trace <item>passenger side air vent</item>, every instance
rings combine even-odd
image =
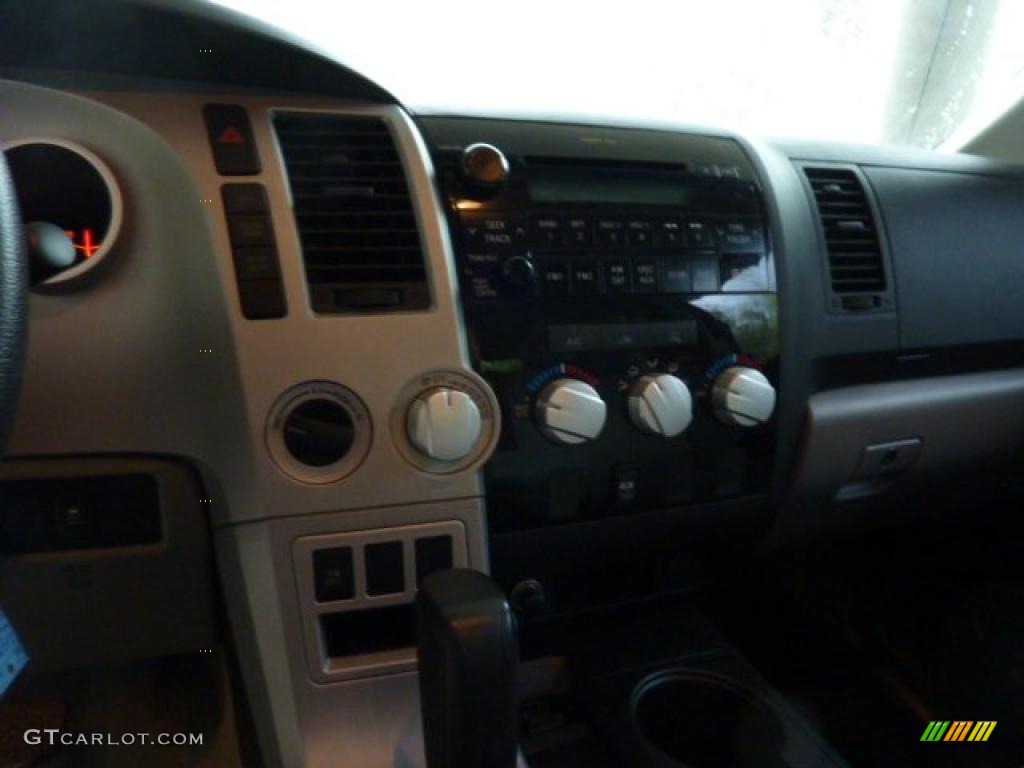
[[[889,304],[885,264],[879,234],[867,193],[857,173],[850,168],[804,167],[804,172],[810,184],[817,206],[827,250],[831,288],[834,295],[833,307],[853,311],[881,308]]]
[[[298,230],[313,310],[319,313],[378,312],[424,309],[430,304],[421,240],[401,159],[387,125],[380,118],[319,113],[283,112],[275,115],[274,123],[289,179],[294,216]]]

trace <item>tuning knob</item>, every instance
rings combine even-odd
[[[634,424],[644,432],[665,437],[673,437],[682,433],[691,423],[693,414],[691,393],[684,382],[675,376],[668,374],[644,375],[634,385],[628,399],[629,414]]]
[[[572,445],[584,443],[597,437],[603,429],[606,418],[606,405],[594,388],[582,380],[565,378],[553,381],[541,391],[536,404],[536,417],[542,432],[556,442]]]
[[[505,281],[510,287],[518,289],[525,289],[533,284],[535,273],[535,268],[532,261],[528,255],[516,255],[508,258],[501,264],[502,275]]]
[[[766,422],[771,416],[774,410],[776,399],[775,389],[765,376],[758,370],[741,366],[733,366],[721,373],[712,385],[711,396],[714,413],[721,422],[730,426],[753,427]]]
[[[464,392],[448,387],[439,387],[422,393],[413,400],[407,414],[407,432],[410,440],[418,451],[430,458],[442,461],[457,461],[469,456],[481,435],[481,417],[478,407],[470,396]]]
[[[488,189],[498,187],[505,182],[509,174],[509,164],[504,154],[497,148],[492,145],[484,143],[474,143],[465,148],[462,158],[462,170],[466,178],[474,184],[482,188]]]

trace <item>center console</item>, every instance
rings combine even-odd
[[[472,363],[496,392],[502,408],[502,436],[485,472],[491,531],[500,533],[759,494],[768,490],[773,467],[775,389],[777,385],[778,317],[772,242],[766,223],[761,181],[741,146],[732,139],[654,131],[427,117],[421,121],[435,163],[451,229]]]

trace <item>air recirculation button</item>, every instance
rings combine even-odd
[[[342,459],[351,448],[354,440],[354,425],[346,410],[337,403],[326,399],[312,399],[301,403],[288,414],[285,420],[283,434],[285,445],[293,457],[303,464],[314,467],[328,466]]]

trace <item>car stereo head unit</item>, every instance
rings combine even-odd
[[[775,390],[778,338],[775,268],[759,178],[740,144],[728,138],[653,131],[536,124],[453,118],[427,118],[422,121],[447,207],[470,346],[476,368],[493,386],[503,407],[503,437],[486,470],[490,523],[497,532],[766,492],[773,471]]]

